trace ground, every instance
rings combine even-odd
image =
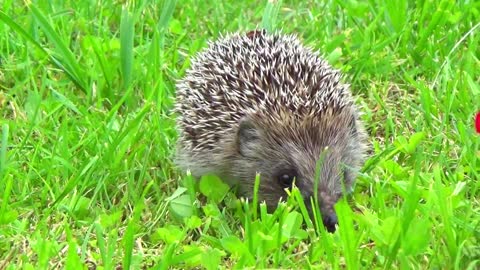
[[[0,15],[0,269],[91,268],[107,269],[172,268],[294,268],[473,269],[480,268],[480,136],[474,130],[474,115],[480,108],[480,1],[431,0],[363,1],[346,0],[330,1],[171,1],[21,1],[3,0]],[[175,94],[175,80],[181,78],[195,53],[207,46],[207,41],[232,31],[246,31],[260,27],[298,35],[307,45],[319,51],[333,65],[344,73],[361,108],[371,144],[369,156],[352,194],[337,205],[341,225],[335,234],[327,233],[314,222],[303,222],[302,207],[297,204],[294,195],[272,215],[256,209],[256,204],[242,204],[212,175],[197,181],[175,169],[172,161],[177,135],[171,110]]]

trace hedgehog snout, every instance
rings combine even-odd
[[[331,213],[324,215],[322,219],[323,221],[324,226],[326,227],[327,231],[332,233],[336,231],[336,226],[338,223],[338,219],[336,214],[333,210]]]
[[[336,231],[336,227],[338,224],[338,218],[333,206],[334,203],[330,202],[324,198],[320,198],[318,203],[320,210],[322,221],[324,226],[328,232],[333,233]],[[306,198],[305,200],[305,204],[307,207],[308,212],[312,220],[314,219],[314,215],[313,213],[315,208],[314,207],[316,206],[312,206],[310,202],[310,198]]]
[[[338,218],[333,207],[324,207],[326,206],[320,204],[320,212],[322,216],[322,220],[323,224],[329,233],[334,233],[336,229],[336,225],[338,225]],[[309,215],[313,222],[314,216],[313,212],[315,208],[311,207],[310,200],[305,200],[305,205],[307,209]]]

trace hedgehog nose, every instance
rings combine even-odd
[[[338,219],[336,213],[333,212],[333,213],[328,214],[323,217],[323,223],[326,228],[328,232],[332,233],[336,231],[336,226],[338,223]]]
[[[328,232],[333,233],[336,231],[336,225],[338,225],[338,219],[336,214],[335,211],[325,211],[328,213],[322,213],[322,221],[324,226],[327,230]],[[306,204],[310,217],[313,218],[313,210],[310,204]]]

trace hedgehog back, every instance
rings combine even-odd
[[[353,103],[347,86],[340,83],[340,73],[334,69],[314,51],[302,45],[295,35],[267,34],[264,30],[255,35],[232,34],[210,43],[207,49],[199,53],[193,60],[190,68],[183,79],[178,82],[175,112],[179,113],[180,143],[183,150],[187,149],[191,154],[211,152],[220,146],[219,141],[233,133],[242,117],[251,114],[263,115],[273,121],[281,118],[282,112],[288,111],[292,117],[302,119],[320,114],[327,109],[340,109]]]

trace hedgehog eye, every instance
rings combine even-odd
[[[285,188],[291,188],[293,184],[293,182],[297,177],[297,175],[295,171],[293,170],[283,170],[277,174],[277,180],[280,185]]]

